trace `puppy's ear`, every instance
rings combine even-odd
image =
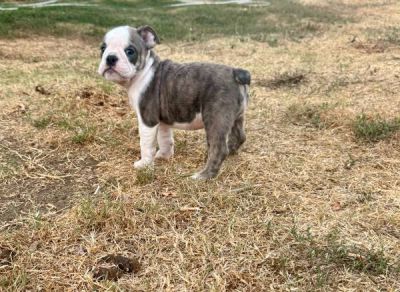
[[[144,41],[145,44],[148,49],[152,49],[155,45],[160,43],[159,39],[154,29],[151,27],[147,25],[146,25],[138,28],[137,31],[138,33]]]

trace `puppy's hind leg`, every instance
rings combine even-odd
[[[244,118],[243,114],[236,119],[232,128],[229,136],[228,145],[229,155],[231,155],[236,154],[241,145],[245,142],[246,138],[246,136],[244,130]]]
[[[208,155],[206,164],[205,168],[201,171],[197,173],[192,176],[193,179],[209,179],[215,177],[218,173],[220,169],[222,163],[228,154],[228,150],[227,139],[233,123],[233,119],[225,117],[225,119],[215,119],[210,126],[205,123],[208,147]]]

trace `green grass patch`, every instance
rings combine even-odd
[[[74,143],[83,145],[84,144],[94,141],[96,130],[94,127],[88,126],[82,126],[84,127],[79,127],[75,129],[75,133],[71,138]]]
[[[379,42],[394,45],[400,45],[400,27],[396,26],[392,26],[384,29],[369,29],[368,28],[367,33],[369,37],[369,41],[374,42]]]
[[[325,239],[323,244],[317,242],[309,230],[305,231],[298,231],[295,226],[290,232],[298,244],[296,247],[301,254],[311,262],[316,271],[325,271],[339,268],[356,272],[364,273],[375,276],[382,275],[389,273],[398,273],[398,263],[391,263],[384,253],[383,249],[369,249],[353,245],[349,245],[338,238],[336,232],[330,233]],[[326,275],[319,273],[321,277],[320,281],[328,279],[323,279]]]
[[[53,112],[50,114],[48,113],[41,117],[31,120],[31,124],[38,129],[44,129],[50,127],[55,127],[65,131],[72,132],[71,142],[82,145],[94,141],[97,131],[95,126],[87,126],[88,120],[84,113],[81,113],[77,116],[73,116],[68,118],[57,112]]]
[[[47,127],[51,124],[52,120],[51,117],[45,116],[47,117],[43,117],[33,120],[32,122],[33,126],[39,129],[43,129]]]
[[[392,27],[384,32],[384,41],[394,45],[400,45],[400,27]]]
[[[392,136],[396,132],[400,129],[400,119],[386,120],[378,116],[376,117],[370,117],[364,114],[360,114],[356,119],[353,124],[353,130],[354,134],[357,139],[369,142],[377,142],[388,138]]]
[[[65,118],[62,118],[56,122],[56,126],[60,128],[60,129],[69,130],[73,130],[74,128],[74,126],[69,119]]]
[[[0,276],[0,290],[5,291],[22,291],[27,290],[27,287],[29,283],[29,280],[27,272],[21,268],[15,268],[12,273],[12,277],[2,276]]]
[[[10,177],[16,176],[15,175],[19,172],[22,167],[22,163],[20,157],[19,157],[14,153],[7,149],[4,149],[0,147],[0,151],[2,151],[0,154],[0,180],[4,180]]]
[[[101,37],[111,27],[127,24],[133,26],[148,24],[154,27],[162,40],[169,41],[183,40],[187,41],[202,40],[217,36],[233,36],[248,37],[276,45],[278,37],[286,37],[291,39],[298,40],[310,34],[314,34],[321,30],[320,24],[328,24],[347,21],[332,10],[298,3],[290,0],[272,0],[268,6],[262,7],[256,7],[241,5],[205,5],[182,7],[169,7],[170,4],[176,3],[176,1],[146,1],[142,0],[130,1],[104,1],[86,1],[96,6],[84,7],[66,7],[20,8],[15,11],[0,11],[0,38],[28,37],[34,35],[51,35],[59,37],[80,37],[100,42]]]
[[[89,121],[90,117],[86,111],[74,112],[70,115],[66,115],[61,112],[62,108],[56,108],[56,106],[52,110],[48,112],[37,118],[33,118],[29,117],[30,122],[35,128],[40,129],[50,128],[54,129],[57,128],[64,131],[72,133],[70,138],[73,143],[83,145],[91,142],[95,140],[96,133],[98,135],[97,127],[94,125],[89,125],[89,123],[93,123],[93,121]]]
[[[154,168],[149,166],[142,169],[137,169],[136,174],[136,184],[141,186],[149,184],[153,182],[155,177],[154,170]]]
[[[325,247],[319,248],[310,248],[310,255],[312,258],[323,259],[323,264],[328,265],[333,264],[339,267],[348,268],[353,271],[361,272],[373,275],[385,275],[389,268],[389,260],[384,254],[382,250],[374,250],[364,249],[354,246],[347,246],[341,243],[333,243]]]
[[[98,198],[93,198],[83,199],[80,203],[77,209],[77,218],[80,223],[88,229],[93,230],[99,231],[108,226],[123,224],[128,224],[127,220],[121,220],[125,215],[122,203],[112,199],[107,195],[103,196]]]

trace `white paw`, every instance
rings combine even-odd
[[[161,152],[161,150],[158,150],[155,156],[155,159],[162,159],[167,160],[172,157],[174,153],[173,150],[172,150],[168,152]]]
[[[197,180],[204,180],[207,178],[203,176],[201,172],[200,172],[193,174],[191,177],[192,179]]]
[[[153,162],[149,160],[141,159],[141,160],[134,162],[134,168],[139,169],[145,168],[147,167],[151,167],[153,166]]]

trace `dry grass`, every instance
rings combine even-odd
[[[264,43],[227,38],[201,43],[184,43],[160,46],[157,51],[161,56],[184,62],[193,60],[225,63],[250,69],[254,79],[247,119],[248,140],[239,155],[227,159],[218,178],[208,182],[193,181],[186,177],[204,164],[204,133],[176,131],[176,155],[170,162],[158,162],[154,172],[136,173],[131,164],[140,154],[135,116],[128,109],[124,92],[96,77],[97,47],[77,41],[44,38],[34,39],[42,46],[32,46],[32,40],[0,41],[0,130],[0,248],[16,252],[12,260],[0,259],[0,290],[45,290],[230,291],[307,290],[396,291],[400,289],[400,184],[399,134],[395,133],[375,143],[366,142],[354,135],[353,126],[359,115],[379,116],[386,120],[395,120],[399,115],[400,48],[390,44],[382,51],[367,50],[354,44],[354,35],[357,42],[373,43],[374,39],[369,32],[389,29],[388,19],[399,24],[399,4],[382,1],[381,6],[349,7],[356,19],[354,23],[332,27],[316,38],[270,47]],[[97,262],[110,253],[139,258],[141,269],[137,274],[125,274],[117,281],[93,281],[92,270]],[[283,76],[287,72],[305,72],[306,81],[289,86],[264,87],[261,82]]]

